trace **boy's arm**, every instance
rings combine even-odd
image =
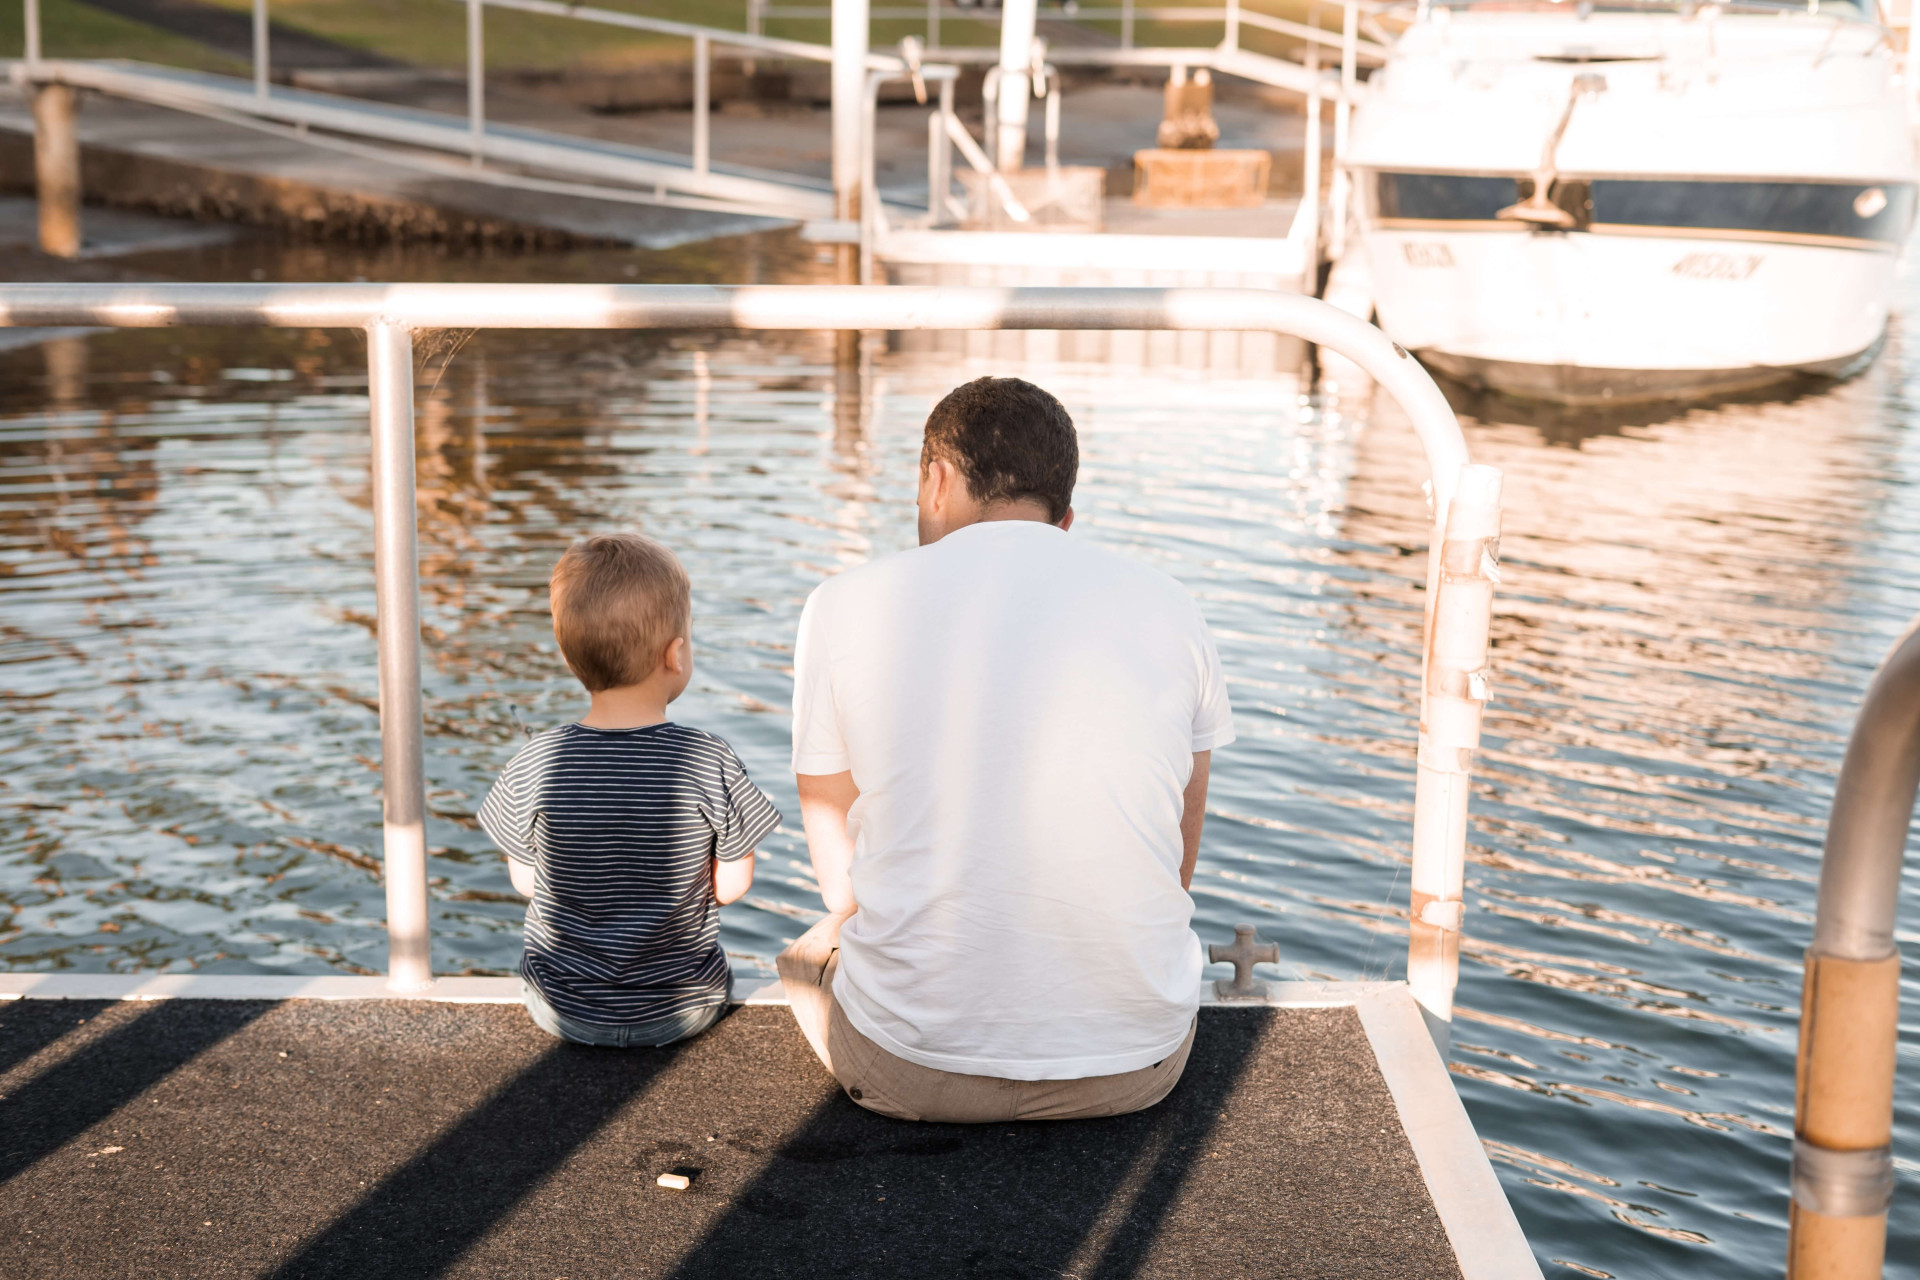
[[[1183,795],[1183,811],[1180,824],[1183,843],[1183,857],[1180,870],[1182,888],[1190,890],[1200,847],[1210,770],[1210,750],[1193,753],[1193,770]]]
[[[855,904],[850,876],[854,845],[846,827],[849,811],[860,794],[849,770],[829,775],[796,774],[802,819],[814,873],[828,911],[836,914],[853,911]]]
[[[755,855],[750,853],[745,856],[731,861],[722,861],[716,858],[712,863],[712,880],[715,899],[721,906],[731,903],[742,897],[751,886],[755,867]]]

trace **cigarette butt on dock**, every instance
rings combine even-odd
[[[686,1190],[691,1186],[692,1178],[688,1174],[676,1171],[663,1173],[657,1176],[656,1182],[658,1186],[674,1190]]]

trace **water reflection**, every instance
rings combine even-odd
[[[1061,393],[1084,433],[1079,535],[1106,541],[1189,582],[1219,634],[1242,739],[1220,758],[1197,899],[1204,933],[1257,920],[1299,975],[1396,977],[1402,964],[1425,509],[1418,442],[1392,407],[1305,401],[1290,370],[1232,377],[1209,349],[1143,367],[1077,347],[1044,364],[986,342],[868,349],[860,366],[836,369],[827,335],[445,334],[421,338],[417,421],[436,966],[499,973],[515,961],[521,905],[471,816],[489,777],[525,736],[580,709],[547,630],[545,574],[567,540],[590,528],[641,527],[679,548],[695,580],[697,670],[680,715],[726,736],[791,814],[787,728],[793,619],[822,576],[911,544],[919,425],[935,397],[965,377],[1022,370]],[[1782,1245],[1793,1021],[1821,827],[1852,706],[1872,664],[1920,602],[1908,356],[1898,339],[1862,379],[1795,397],[1580,422],[1470,403],[1471,447],[1509,476],[1496,688],[1476,803],[1455,1075],[1549,1275],[1745,1275],[1774,1267]],[[355,334],[127,331],[0,355],[0,964],[21,968],[375,971],[384,963],[363,345]],[[727,913],[725,943],[742,963],[765,960],[820,909],[796,830],[774,837],[751,898]],[[486,263],[275,249],[272,276],[485,274]],[[810,257],[765,238],[723,270],[808,279]],[[1890,1275],[1920,1254],[1913,1165],[1903,1163]],[[245,278],[263,251],[242,243],[193,256],[195,273]],[[543,259],[548,278],[620,278],[612,258]],[[1897,1149],[1913,1151],[1920,1123],[1912,1087],[1903,1092]]]

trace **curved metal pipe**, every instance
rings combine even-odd
[[[1806,955],[1797,1070],[1787,1275],[1793,1280],[1870,1280],[1882,1274],[1886,1218],[1894,1183],[1891,1142],[1898,1037],[1900,960],[1894,939],[1902,865],[1920,779],[1920,627],[1918,622],[1895,644],[1868,687],[1845,754],[1828,823],[1813,942]]]
[[[1470,465],[1463,434],[1443,394],[1418,362],[1374,326],[1314,297],[1261,290],[1114,288],[913,288],[907,287],[420,284],[188,284],[0,285],[0,325],[159,327],[191,324],[299,327],[356,327],[368,330],[379,508],[383,749],[387,788],[390,928],[394,933],[392,980],[403,987],[425,980],[428,942],[421,773],[416,631],[405,603],[414,597],[411,509],[411,361],[406,357],[409,330],[439,328],[882,330],[1036,329],[1246,331],[1287,334],[1332,349],[1366,371],[1408,414],[1430,467],[1435,528],[1429,561],[1419,771],[1414,818],[1415,925],[1410,938],[1409,975],[1442,1043],[1457,969],[1466,804],[1486,682],[1484,666],[1499,523],[1499,472]]]
[[[1837,780],[1821,868],[1813,950],[1824,955],[1864,961],[1882,959],[1894,952],[1894,932],[1903,857],[1916,798],[1920,791],[1920,621],[1915,622],[1882,662],[1865,695]]]

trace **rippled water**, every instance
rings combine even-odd
[[[484,334],[426,341],[418,421],[437,968],[502,973],[515,963],[521,905],[471,815],[491,775],[525,737],[581,708],[546,630],[544,576],[564,543],[585,530],[638,526],[678,548],[695,581],[697,674],[676,715],[726,736],[790,815],[747,902],[725,912],[725,942],[740,963],[762,963],[818,914],[785,771],[792,632],[801,600],[825,574],[911,544],[918,427],[932,400],[963,376],[1018,370],[1056,389],[1079,422],[1085,459],[1076,531],[1166,568],[1203,599],[1228,670],[1241,741],[1220,754],[1196,894],[1204,935],[1255,920],[1300,977],[1401,974],[1424,511],[1419,448],[1390,405],[1303,403],[1294,384],[1207,372],[882,353],[863,384],[836,379],[819,336]],[[1920,605],[1920,453],[1911,428],[1916,364],[1900,332],[1868,374],[1814,394],[1599,421],[1463,403],[1472,450],[1508,475],[1497,685],[1477,787],[1454,1073],[1548,1275],[1735,1276],[1777,1271],[1783,1247],[1795,1011],[1824,815],[1854,704],[1874,663]],[[384,966],[362,342],[355,334],[189,331],[76,336],[0,356],[0,958],[13,969],[371,972]],[[592,257],[472,266],[404,256],[343,259],[253,246],[172,263],[181,274],[619,276]],[[1909,966],[1891,1274],[1920,1275],[1920,994]],[[785,241],[652,261],[650,276],[802,279],[815,266]]]

